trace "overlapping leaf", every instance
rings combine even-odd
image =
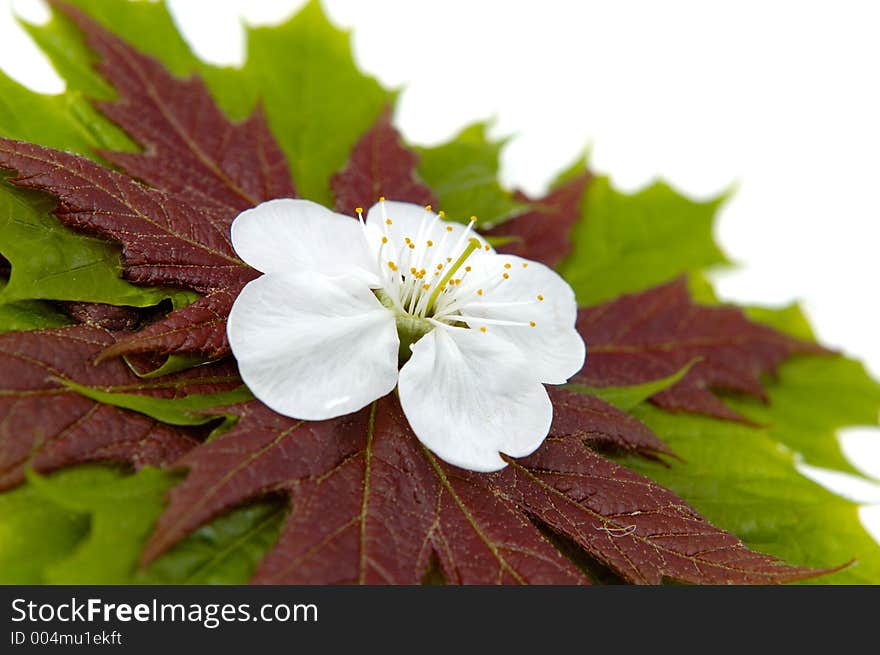
[[[94,365],[95,358],[116,340],[113,334],[98,328],[79,326],[38,332],[9,332],[0,336],[0,441],[0,488],[8,488],[21,482],[25,468],[44,472],[88,461],[130,462],[136,466],[171,463],[197,443],[194,433],[169,427],[143,415],[96,402],[76,392],[65,384],[71,382],[108,391],[122,391],[164,398],[228,390],[241,384],[233,363],[211,365],[148,383],[134,375],[120,359]]]
[[[185,80],[174,78],[157,61],[136,51],[77,10],[62,3],[55,3],[84,31],[90,45],[101,57],[100,70],[121,95],[118,101],[100,103],[101,110],[146,149],[143,153],[102,151],[103,156],[155,188],[145,189],[128,178],[72,155],[6,140],[0,146],[0,166],[18,171],[20,184],[52,192],[62,203],[56,213],[65,224],[97,233],[122,243],[126,278],[139,283],[176,285],[204,293],[206,297],[155,324],[127,342],[117,344],[107,356],[132,352],[200,352],[214,358],[226,354],[225,319],[236,293],[255,274],[236,257],[229,239],[229,224],[239,212],[262,201],[295,195],[286,162],[259,110],[243,123],[233,124],[219,110],[198,77]]]
[[[602,399],[587,393],[580,393],[556,387],[549,387],[548,391],[553,405],[553,420],[550,431],[551,435],[577,437],[597,447],[637,454],[653,459],[659,454],[672,455],[672,451],[645,426],[631,416]]]
[[[345,167],[330,180],[334,191],[336,211],[352,215],[357,207],[369,207],[381,197],[386,196],[395,200],[427,205],[436,204],[437,200],[431,191],[416,176],[418,157],[414,152],[404,146],[399,133],[392,124],[392,112],[389,106],[374,125],[356,144]]]
[[[572,286],[581,305],[591,305],[611,300],[622,294],[641,291],[669,281],[684,274],[690,274],[727,263],[727,259],[713,239],[713,222],[724,197],[702,202],[689,199],[662,182],[655,183],[634,194],[621,193],[612,186],[609,179],[603,176],[593,178],[582,200],[580,217],[571,233],[572,250],[558,270]]]
[[[181,286],[207,295],[191,305],[168,316],[167,323],[161,322],[123,344],[118,344],[109,355],[130,352],[201,352],[216,358],[229,351],[225,335],[225,318],[231,305],[231,296],[257,274],[237,258],[229,240],[228,222],[212,221],[204,213],[171,195],[143,186],[125,175],[105,168],[82,157],[22,142],[0,139],[0,167],[16,170],[19,176],[11,180],[19,185],[51,192],[60,201],[54,213],[66,225],[122,242],[126,278],[140,284]],[[192,334],[181,334],[189,328]]]
[[[692,362],[697,361],[680,382],[652,397],[653,402],[669,410],[694,412],[741,421],[741,416],[722,402],[713,392],[718,390],[748,394],[761,399],[766,398],[760,376],[775,371],[778,364],[795,354],[829,354],[826,350],[810,342],[803,341],[749,321],[738,308],[700,306],[692,303],[684,278],[638,294],[625,295],[606,304],[580,310],[576,327],[589,345],[589,364],[572,379],[576,382],[596,386],[637,384],[673,374]]]
[[[98,103],[98,107],[107,118],[120,127],[146,151],[141,153],[102,151],[102,155],[132,176],[174,195],[191,206],[207,214],[211,222],[228,231],[230,217],[264,200],[295,195],[286,160],[271,133],[260,108],[242,123],[231,123],[215,104],[202,80],[195,76],[185,79],[175,78],[156,60],[139,52],[71,5],[57,1],[52,4],[64,11],[85,35],[87,44],[100,58],[97,69],[119,94],[118,100]]]
[[[418,173],[438,197],[439,206],[450,219],[465,222],[472,216],[476,216],[478,227],[488,229],[517,214],[522,213],[524,205],[498,183],[499,159],[500,151],[504,143],[492,141],[486,136],[487,124],[477,123],[464,129],[449,142],[430,148],[416,148],[419,159]]]
[[[474,474],[443,463],[422,447],[410,430],[394,394],[355,414],[324,422],[303,422],[281,417],[257,402],[242,407],[239,423],[230,432],[190,452],[178,463],[189,470],[186,480],[172,490],[169,504],[144,552],[148,562],[191,531],[228,508],[278,491],[290,495],[290,512],[277,544],[261,562],[254,581],[268,583],[355,583],[416,584],[428,575],[435,561],[446,581],[457,583],[575,583],[587,581],[527,517],[537,517],[542,524],[579,544],[585,551],[630,581],[656,583],[666,577],[692,582],[734,583],[777,582],[815,575],[816,571],[788,567],[774,559],[752,552],[731,535],[713,527],[671,493],[591,452],[580,433],[570,434],[565,418],[554,424],[548,443],[538,453],[496,474]],[[642,424],[599,420],[589,428],[600,441],[620,442],[620,431],[635,431],[623,441],[639,442],[645,429]],[[607,412],[602,402],[593,406]],[[603,435],[609,425],[613,434]]]
[[[233,511],[198,530],[145,570],[138,565],[142,542],[162,508],[164,495],[178,480],[175,474],[146,466],[132,476],[123,470],[102,465],[82,465],[45,476],[30,474],[26,484],[0,497],[0,584],[153,584],[157,583],[192,584],[241,584],[247,582],[262,554],[275,540],[284,509],[278,502],[263,502]]]
[[[530,205],[530,210],[507,221],[486,232],[486,236],[504,238],[504,243],[498,247],[499,251],[542,262],[552,267],[558,265],[568,254],[571,248],[570,233],[580,217],[580,207],[584,193],[591,176],[588,172],[584,171],[564,182],[541,199],[531,199],[524,194],[518,193],[516,198]]]

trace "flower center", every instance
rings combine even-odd
[[[485,333],[489,324],[523,327],[536,327],[536,321],[514,321],[468,316],[462,312],[468,305],[477,304],[501,308],[516,305],[531,305],[543,302],[543,296],[521,302],[487,302],[487,295],[511,277],[511,263],[506,263],[500,273],[477,273],[484,267],[472,265],[474,256],[490,255],[491,249],[474,236],[472,232],[476,217],[458,234],[453,226],[442,221],[444,213],[432,214],[430,205],[425,208],[425,218],[412,235],[404,235],[402,242],[392,236],[393,219],[387,215],[384,200],[380,197],[381,217],[381,235],[376,253],[381,287],[373,290],[380,302],[395,313],[400,345],[399,358],[401,365],[409,359],[411,345],[440,324],[468,329],[477,322],[480,331]],[[361,208],[355,211],[367,231]]]

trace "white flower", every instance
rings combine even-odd
[[[264,274],[247,285],[234,303],[228,322],[228,337],[242,377],[255,396],[275,411],[298,419],[321,420],[351,413],[398,388],[401,405],[415,434],[426,447],[451,464],[477,471],[495,471],[506,466],[499,452],[516,458],[530,454],[544,441],[551,423],[552,407],[543,384],[562,384],[583,366],[586,346],[575,329],[576,305],[573,291],[562,278],[543,264],[497,253],[468,226],[447,222],[428,208],[382,200],[357,221],[308,201],[284,199],[266,202],[239,215],[232,225],[232,242],[240,258]]]

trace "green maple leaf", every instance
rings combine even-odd
[[[614,189],[607,177],[597,177],[590,184],[582,201],[581,219],[572,232],[573,251],[560,267],[560,272],[571,284],[581,305],[594,305],[621,295],[650,288],[686,273],[698,272],[710,267],[727,263],[725,256],[715,243],[712,235],[714,218],[723,198],[705,202],[696,202],[681,195],[664,183],[658,182],[634,194],[624,194]]]
[[[880,549],[860,524],[857,505],[836,495],[801,475],[795,467],[796,457],[793,451],[782,447],[770,431],[706,418],[670,415],[645,404],[632,412],[647,424],[685,461],[665,467],[641,460],[627,459],[625,464],[672,489],[703,513],[714,523],[740,536],[750,547],[779,556],[785,560],[814,565],[855,561],[853,565],[817,582],[876,583],[880,578]]]
[[[0,292],[0,305],[38,299],[98,302],[121,305],[152,306],[173,294],[168,291],[134,286],[120,279],[119,248],[99,239],[84,237],[64,227],[50,212],[55,202],[47,196],[14,188],[0,179],[0,251],[13,265],[12,277]],[[0,135],[35,141],[95,158],[95,149],[105,147],[130,149],[129,142],[119,130],[100,116],[79,93],[69,92],[55,97],[34,93],[0,73]],[[10,328],[13,318],[0,316],[0,327]],[[8,309],[1,313],[9,314],[14,310]]]
[[[148,467],[133,475],[106,466],[81,466],[46,476],[30,475],[26,485],[0,496],[0,584],[240,584],[247,581],[260,558],[275,540],[284,512],[281,503],[265,501],[233,511],[199,529],[145,569],[138,565],[142,544],[163,507],[165,493],[180,479],[175,474]]]
[[[118,248],[100,239],[83,236],[63,226],[50,212],[55,202],[43,194],[13,188],[0,182],[0,250],[12,265],[12,276],[0,293],[0,302],[5,303],[36,299],[93,302],[143,307],[157,304],[164,299],[183,293],[159,288],[139,287],[122,280],[120,276],[122,270]]]
[[[40,301],[20,301],[0,304],[0,333],[15,330],[27,330],[51,328],[65,326],[68,322],[67,318],[55,308],[48,304]]]
[[[524,206],[498,183],[499,156],[505,142],[493,142],[486,137],[486,123],[477,123],[464,129],[449,142],[435,147],[416,149],[420,156],[419,174],[437,195],[442,209],[450,219],[466,222],[476,215],[479,227],[488,228],[523,210]]]

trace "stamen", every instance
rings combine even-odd
[[[524,327],[529,326],[534,327],[533,322],[524,322],[473,316],[461,314],[457,314],[454,318],[459,321],[466,321],[490,325],[494,325],[516,327]]]
[[[467,259],[476,249],[480,247],[480,241],[476,238],[471,238],[467,248],[461,254],[455,262],[449,269],[444,276],[429,298],[426,307],[426,311],[430,311],[433,307],[435,302],[441,291],[441,287],[445,285],[454,274],[464,263]],[[442,268],[442,264],[438,264],[438,270]]]
[[[476,217],[472,216],[469,224],[468,224],[453,248],[452,247],[451,252],[458,252],[465,242],[468,236],[471,231],[473,226],[476,221]],[[478,243],[476,247],[478,248],[480,244]]]

